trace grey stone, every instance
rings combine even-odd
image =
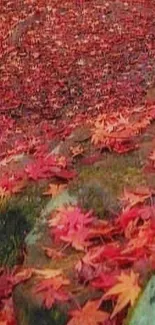
[[[67,205],[72,204],[76,204],[77,202],[77,201],[76,197],[70,195],[67,190],[65,190],[57,196],[49,201],[44,209],[41,214],[40,218],[38,218],[38,219],[33,230],[28,234],[25,240],[27,246],[29,246],[33,245],[41,238],[44,231],[44,229],[46,225],[46,217],[54,210],[61,207],[62,205],[67,204]]]
[[[155,276],[153,275],[149,281],[144,291],[140,297],[138,301],[131,314],[130,321],[129,319],[128,325],[154,325],[155,323]]]

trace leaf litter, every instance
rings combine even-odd
[[[1,11],[2,16],[0,37],[1,41],[0,56],[1,61],[0,116],[0,200],[2,201],[22,193],[30,182],[38,183],[44,179],[48,183],[43,195],[55,196],[65,189],[69,182],[77,177],[76,164],[78,160],[83,164],[92,164],[102,158],[102,152],[107,151],[122,154],[138,149],[142,144],[139,139],[155,121],[155,106],[153,92],[154,86],[155,48],[153,39],[155,3],[151,0],[117,1],[58,1],[48,0],[46,7],[43,0],[30,2],[24,1],[22,8],[18,4],[15,12],[14,1],[2,2]],[[129,306],[133,306],[150,274],[155,268],[154,258],[155,232],[154,189],[146,188],[125,189],[121,198],[123,205],[121,213],[107,221],[101,221],[90,211],[82,211],[80,206],[64,206],[62,210],[56,211],[48,219],[49,234],[56,243],[56,247],[42,247],[46,254],[51,258],[63,259],[70,249],[82,252],[82,256],[77,263],[74,270],[79,283],[85,286],[86,284],[101,290],[101,300],[89,300],[78,310],[69,311],[68,325],[84,324],[89,325],[123,325]],[[64,302],[71,299],[70,279],[66,277],[61,269],[15,268],[9,271],[2,268],[0,272],[0,323],[7,325],[16,325],[11,292],[20,282],[27,281],[32,277],[36,278],[35,294],[42,295],[42,303],[49,309],[58,301]],[[70,155],[54,154],[52,150],[53,143],[64,143],[81,124],[83,140],[82,146],[80,138],[70,145]],[[148,171],[154,172],[154,147],[148,156]],[[104,300],[108,298],[111,302],[108,313],[105,309]],[[85,128],[90,131],[89,137],[84,135]],[[87,148],[85,141],[91,146],[91,153]]]

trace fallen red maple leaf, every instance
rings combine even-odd
[[[61,235],[60,239],[67,243],[68,243],[74,248],[81,251],[86,250],[84,249],[90,245],[90,243],[88,241],[88,229],[85,227],[81,226],[76,230],[69,230],[66,235]]]
[[[20,283],[25,281],[32,277],[33,271],[34,270],[30,268],[20,269],[16,268],[11,272],[10,272],[6,270],[2,270],[2,274],[0,276],[0,300],[1,300],[8,297],[12,292],[13,287]]]
[[[99,276],[91,282],[92,284],[95,288],[100,288],[98,289],[104,290],[108,289],[112,287],[116,284],[118,275],[118,272],[114,271],[116,272],[110,272],[106,271],[108,272],[101,272]]]
[[[0,325],[17,325],[14,312],[13,305],[11,297],[10,299],[4,301],[4,304],[1,310],[0,311]]]
[[[70,316],[71,314],[72,318],[67,324],[68,325],[93,325],[104,324],[104,321],[108,319],[109,315],[108,313],[103,311],[99,310],[99,301],[88,301],[81,310],[76,310],[70,311]]]
[[[0,301],[4,298],[8,297],[12,292],[13,284],[13,279],[12,275],[7,272],[3,273],[2,274],[0,277]]]
[[[92,216],[91,211],[85,214],[77,207],[69,206],[66,208],[59,209],[55,216],[51,216],[53,217],[48,221],[49,227],[54,227],[51,231],[51,235],[54,235],[56,241],[57,240],[61,240],[66,242],[73,246],[75,248],[79,250],[84,250],[85,247],[88,246],[87,237],[89,231],[89,227],[92,223],[94,219]]]
[[[88,238],[95,239],[93,238],[109,237],[109,238],[112,237],[113,234],[120,233],[120,230],[117,226],[110,223],[106,221],[100,220],[95,224],[94,224],[92,228],[90,227],[89,229]]]
[[[125,229],[130,222],[131,221],[135,220],[135,219],[139,218],[139,208],[137,207],[133,207],[135,208],[132,208],[128,210],[128,209],[123,211],[120,215],[118,219],[119,223],[120,222],[122,229]]]
[[[37,284],[34,290],[34,293],[37,294],[41,294],[41,299],[43,303],[46,308],[50,309],[55,302],[56,301],[66,301],[69,299],[69,295],[63,289],[64,286],[69,285],[69,283],[70,283],[68,279],[64,279],[62,276],[57,276],[54,278],[44,279]]]

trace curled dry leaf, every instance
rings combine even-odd
[[[50,269],[46,268],[48,269],[35,269],[33,270],[33,274],[37,276],[37,277],[41,277],[45,279],[48,279],[56,277],[61,275],[62,274],[62,270],[60,269]]]

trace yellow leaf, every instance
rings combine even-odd
[[[124,272],[123,271],[119,277],[118,275],[118,283],[107,292],[104,296],[104,298],[106,298],[113,295],[117,295],[118,297],[116,305],[111,316],[111,319],[125,307],[129,304],[132,306],[133,306],[141,290],[141,289],[138,284],[138,275],[131,271],[131,273],[129,275]]]
[[[47,279],[51,278],[56,277],[62,274],[62,270],[60,269],[50,269],[47,268],[42,270],[40,269],[35,269],[33,270],[33,274],[37,276],[42,277],[46,279]]]

